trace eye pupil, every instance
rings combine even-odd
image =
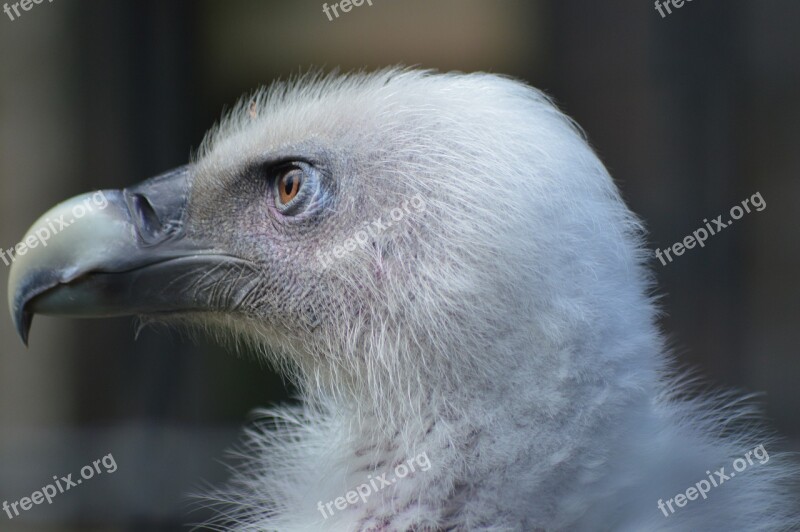
[[[285,205],[293,200],[297,195],[302,183],[302,174],[300,170],[296,169],[292,169],[281,175],[278,184],[279,200],[282,205]]]

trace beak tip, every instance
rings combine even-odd
[[[30,284],[30,279],[25,277],[20,281],[19,276],[20,272],[14,268],[16,265],[12,266],[8,288],[9,296],[9,310],[15,330],[25,346],[28,347],[30,329],[34,318],[35,312],[29,305],[29,304],[37,292],[30,289],[35,285]]]
[[[29,341],[29,333],[33,319],[33,313],[22,310],[15,317],[14,321],[17,332],[25,347],[28,347]]]

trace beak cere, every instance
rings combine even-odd
[[[36,313],[80,317],[104,317],[143,314],[222,310],[232,310],[236,305],[234,288],[223,291],[210,289],[234,272],[238,274],[252,265],[248,262],[231,256],[195,235],[187,235],[185,220],[190,189],[191,167],[183,167],[146,181],[134,187],[121,190],[102,191],[68,200],[44,214],[26,234],[17,250],[9,277],[9,307],[18,333],[26,344],[33,317]],[[237,274],[232,279],[247,277]]]

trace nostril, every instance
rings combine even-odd
[[[154,208],[150,202],[144,195],[138,194],[132,194],[131,197],[132,214],[135,218],[135,222],[141,236],[147,243],[153,243],[161,238],[164,228]]]
[[[183,237],[183,218],[188,199],[189,186],[187,169],[183,168],[152,178],[133,187],[124,189],[122,193],[129,217],[130,222],[138,235],[140,245],[149,246],[161,245],[165,241]]]

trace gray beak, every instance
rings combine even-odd
[[[10,273],[8,290],[10,311],[19,335],[26,344],[33,317],[36,313],[80,317],[105,317],[129,315],[197,311],[230,310],[236,301],[214,289],[222,279],[250,268],[250,263],[226,254],[209,243],[187,234],[185,220],[190,187],[190,167],[183,167],[126,189],[103,191],[73,198],[53,208],[34,224],[17,247]]]

